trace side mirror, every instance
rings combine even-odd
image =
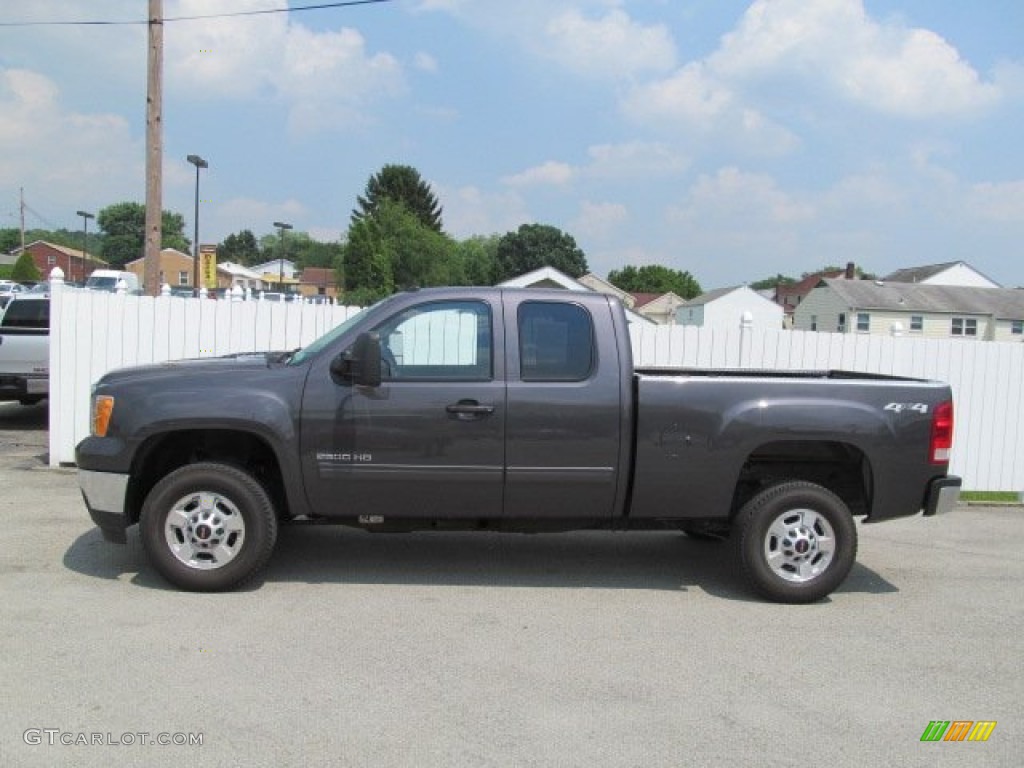
[[[339,379],[352,382],[359,386],[378,387],[381,383],[381,347],[379,334],[375,332],[364,332],[358,336],[351,349],[335,358],[332,362],[330,368],[332,374]]]

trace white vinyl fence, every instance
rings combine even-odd
[[[630,327],[637,366],[803,370],[837,369],[939,380],[951,383],[956,407],[956,428],[951,472],[964,476],[966,489],[1020,492],[1024,487],[1024,344],[743,329],[731,329],[637,325]],[[74,463],[74,446],[89,433],[89,388],[104,372],[119,367],[193,357],[208,357],[236,352],[291,349],[306,345],[356,312],[355,308],[287,303],[131,296],[77,291],[57,286],[52,299],[50,366],[50,465]]]

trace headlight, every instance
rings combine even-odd
[[[92,400],[92,435],[100,437],[105,437],[107,432],[114,405],[114,398],[109,396],[94,396]]]

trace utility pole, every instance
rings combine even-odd
[[[159,280],[160,258],[162,239],[162,88],[163,32],[162,0],[149,0],[148,38],[147,105],[145,240],[144,261],[144,292],[152,297],[160,294]]]

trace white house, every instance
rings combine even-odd
[[[676,322],[680,325],[716,327],[739,327],[745,313],[750,313],[753,328],[774,330],[783,328],[784,312],[783,307],[746,286],[734,286],[711,291],[684,303],[676,311]]]
[[[832,280],[826,279],[806,297],[794,313],[794,326],[796,330],[1006,341],[1024,341],[1024,290],[980,287],[931,285],[916,283]]]
[[[556,289],[575,291],[592,291],[593,289],[579,280],[570,277],[549,265],[510,279],[498,284],[499,287],[539,288]],[[653,321],[633,311],[624,302],[627,319],[630,323],[653,323]]]
[[[218,286],[231,288],[238,286],[243,289],[254,290],[260,290],[264,288],[262,275],[252,269],[233,262],[222,262],[217,265],[218,281]]]
[[[901,269],[883,278],[885,282],[913,283],[917,284],[990,288],[1001,288],[1000,284],[993,281],[963,261],[956,261],[939,264]]]

